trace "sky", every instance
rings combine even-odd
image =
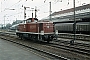
[[[52,13],[55,12],[68,9],[73,8],[73,0],[0,0],[0,24],[5,24],[3,23],[7,24],[8,23],[12,23],[13,21],[20,20],[24,20],[24,5],[26,7],[30,7],[26,9],[26,19],[31,17],[32,15],[31,16],[32,10],[34,10],[36,6],[37,12],[37,18],[40,19],[47,17],[49,15],[50,7],[50,3],[48,2],[51,2],[51,9]],[[75,0],[75,6],[77,7],[78,6],[82,6],[82,4],[85,5],[86,4],[90,4],[90,1],[88,0]],[[33,12],[34,14],[34,11]]]

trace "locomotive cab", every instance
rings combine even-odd
[[[48,42],[53,40],[54,36],[54,30],[53,23],[51,22],[39,22],[39,27],[40,39]]]

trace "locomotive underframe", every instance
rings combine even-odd
[[[44,35],[41,35],[41,33],[37,33],[27,32],[17,32],[16,34],[19,38],[24,39],[28,39],[36,41],[44,41],[48,42],[52,41],[55,35],[54,33],[44,33]]]

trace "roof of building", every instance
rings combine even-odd
[[[61,11],[55,12],[51,14],[52,16],[60,14],[68,13],[69,12],[73,12],[74,11],[72,7],[71,9],[69,9]],[[85,5],[81,6],[75,8],[75,12],[76,11],[85,9],[90,8],[90,4]]]

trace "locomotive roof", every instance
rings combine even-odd
[[[29,22],[32,23],[54,23],[50,21],[39,21],[37,22]]]
[[[29,18],[26,20],[31,20],[33,18]],[[36,18],[34,18],[34,20],[39,20]]]
[[[18,23],[21,24],[32,24],[35,23],[33,24],[38,23],[54,23],[50,21],[46,22],[48,21],[44,22],[46,21],[37,21],[39,22],[35,22],[25,23]]]

